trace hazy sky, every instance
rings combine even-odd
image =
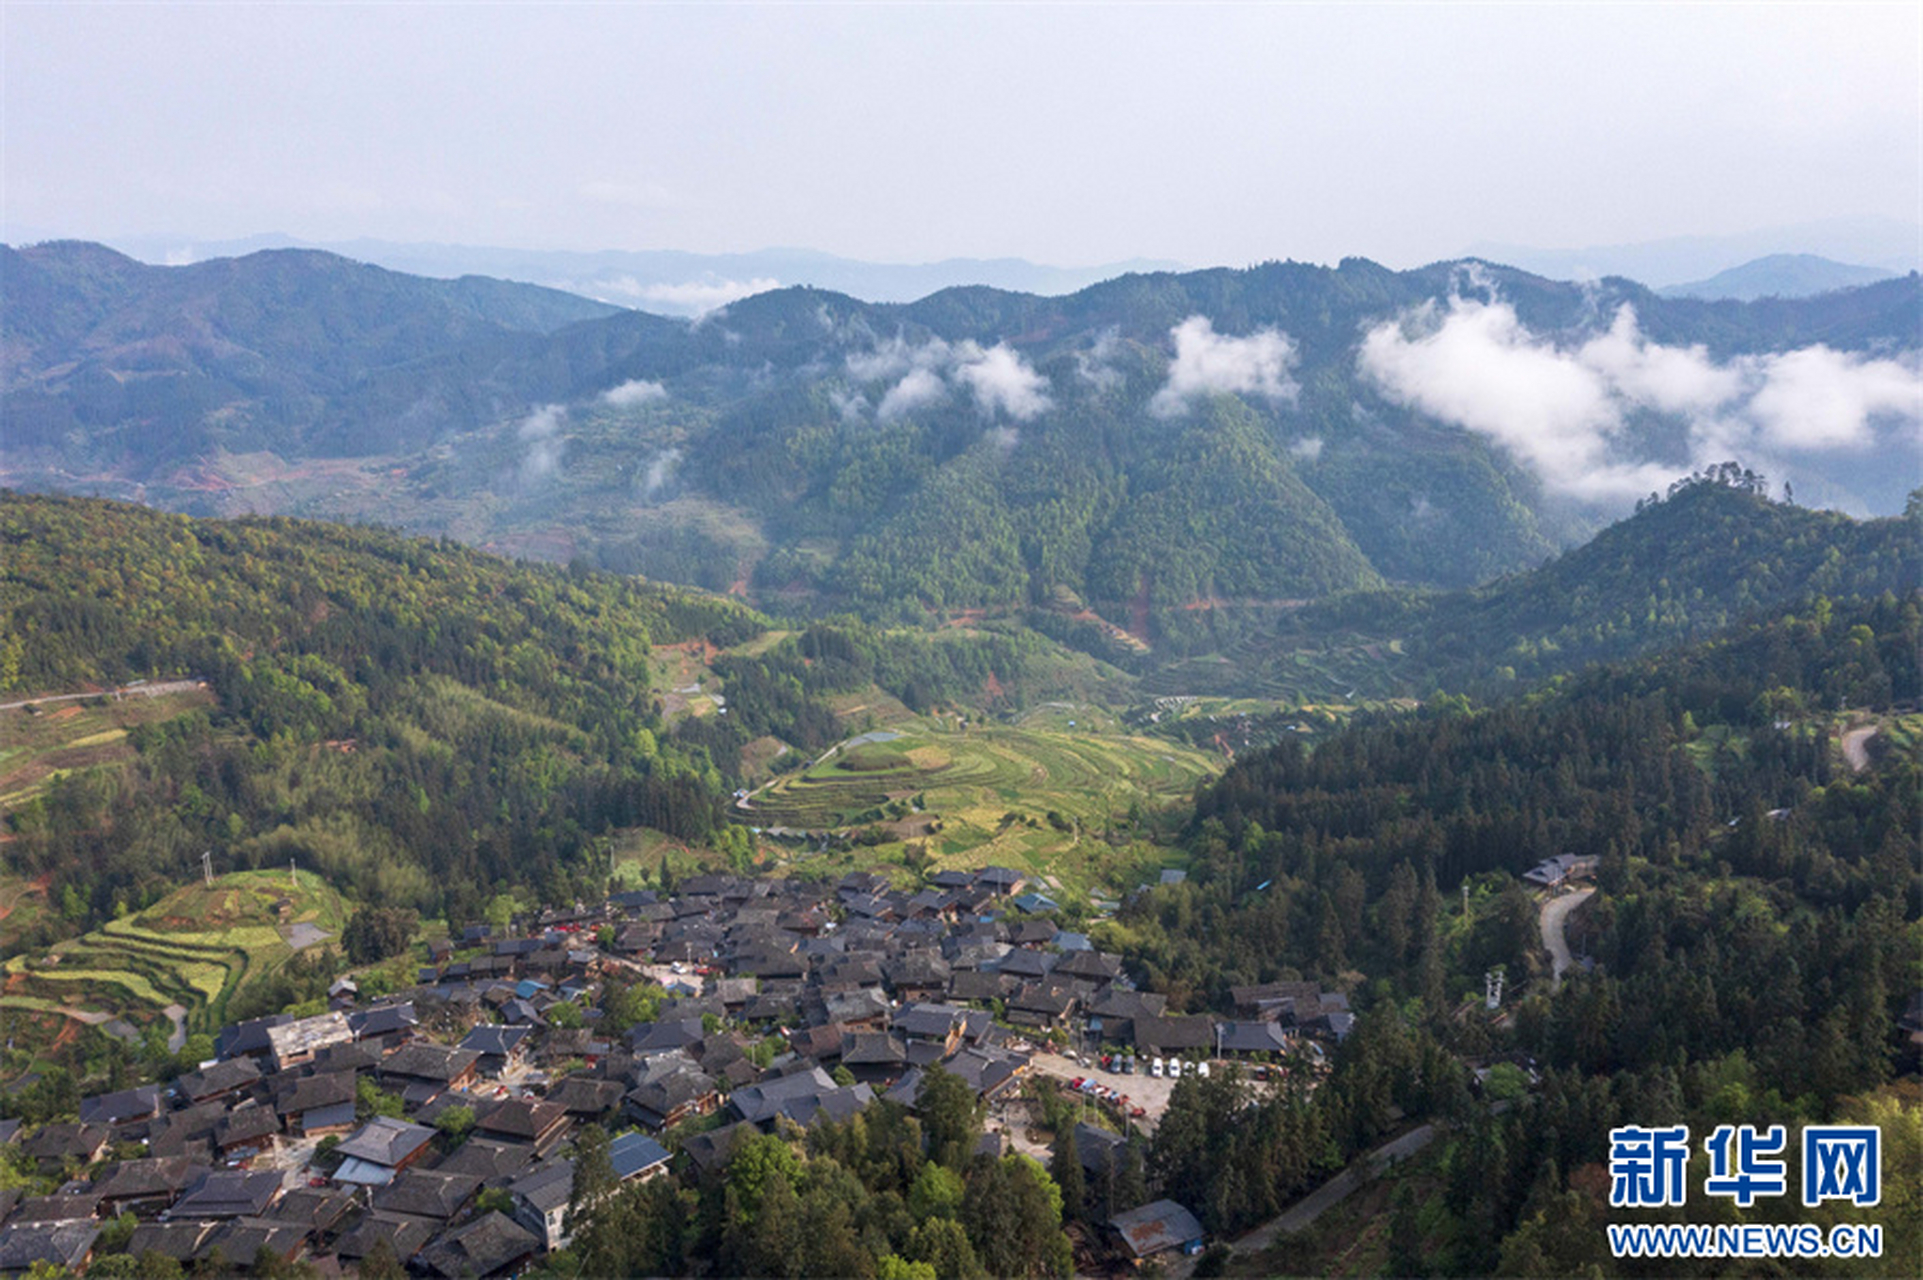
[[[1145,256],[1202,264],[1363,254],[1399,266],[1452,255],[1483,239],[1554,247],[1617,243],[1865,214],[1916,221],[1923,196],[1923,5],[1508,7],[1427,6],[811,5],[39,4],[0,0],[4,236],[178,234],[209,240],[278,231],[317,241],[362,237],[535,247],[736,251],[791,244],[880,261],[1004,255],[1071,265]]]

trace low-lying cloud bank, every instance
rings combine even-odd
[[[1280,402],[1293,402],[1299,388],[1288,373],[1297,361],[1296,346],[1287,335],[1268,328],[1242,338],[1217,334],[1207,316],[1192,315],[1170,331],[1176,346],[1176,356],[1169,369],[1167,382],[1149,402],[1150,413],[1167,419],[1186,413],[1195,399],[1216,394],[1252,394]]]
[[[967,391],[984,417],[1004,416],[1019,422],[1030,421],[1052,407],[1047,377],[1034,370],[1020,354],[1002,342],[988,349],[968,340],[954,345],[938,338],[913,346],[898,337],[867,351],[848,355],[844,363],[850,376],[861,382],[892,381],[893,385],[883,394],[875,410],[877,421],[889,422],[911,411],[943,401],[956,389]],[[837,407],[846,419],[865,401],[837,397]]]
[[[1864,357],[1823,346],[1715,361],[1702,346],[1670,347],[1646,339],[1629,304],[1619,308],[1609,329],[1574,345],[1531,333],[1508,303],[1455,297],[1444,308],[1433,302],[1370,330],[1360,346],[1358,368],[1391,400],[1491,438],[1532,469],[1551,490],[1590,500],[1615,500],[1656,490],[1692,468],[1725,459],[1870,448],[1888,423],[1912,439],[1923,420],[1923,366],[1916,352],[1895,358]],[[1686,467],[1635,457],[1625,434],[1631,416],[1646,412],[1684,419],[1691,463]]]
[[[520,475],[523,484],[530,484],[544,479],[558,469],[565,447],[565,439],[558,434],[567,414],[565,408],[557,404],[548,404],[534,409],[517,427],[517,437],[529,444],[521,462]]]
[[[700,316],[747,297],[781,288],[780,280],[770,277],[758,277],[743,281],[713,278],[679,282],[641,280],[630,273],[562,281],[558,287],[615,304],[639,307],[644,310],[680,316]]]
[[[622,408],[636,407],[668,398],[664,385],[659,382],[642,379],[634,379],[622,383],[603,392],[599,398],[611,407]]]

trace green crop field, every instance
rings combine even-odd
[[[1051,887],[1076,891],[1130,887],[1145,866],[1164,856],[1141,852],[1138,842],[1159,810],[1189,797],[1198,781],[1217,772],[1220,760],[1179,744],[1119,731],[1112,715],[1092,708],[1059,704],[1038,708],[1017,724],[972,726],[962,730],[915,721],[861,736],[830,749],[808,767],[756,791],[734,817],[764,830],[866,832],[880,841],[863,846],[852,860],[865,865],[901,865],[910,845],[925,853],[935,867],[1001,863],[1032,872]]]
[[[127,731],[135,726],[160,722],[214,703],[210,692],[198,690],[117,699],[107,696],[64,702],[50,702],[0,711],[0,813],[19,809],[40,794],[57,777],[96,768],[121,768],[134,757]]]
[[[95,932],[57,944],[49,954],[16,955],[6,963],[1,1006],[41,1012],[67,1010],[109,1014],[140,1026],[153,1020],[170,1004],[182,1007],[189,1030],[212,1030],[223,1021],[226,1005],[244,985],[273,973],[295,953],[281,930],[304,922],[337,937],[348,914],[339,896],[314,873],[300,873],[296,888],[286,872],[248,871],[218,877],[211,887],[199,883],[178,890],[140,914],[111,921]]]

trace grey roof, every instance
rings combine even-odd
[[[71,1273],[77,1270],[102,1231],[100,1224],[92,1222],[41,1223],[0,1228],[0,1271],[25,1272],[37,1262],[51,1263]]]
[[[252,1085],[261,1079],[261,1071],[256,1061],[249,1056],[216,1063],[202,1070],[181,1075],[175,1082],[175,1090],[181,1098],[191,1101],[203,1100]]]
[[[955,1026],[963,1021],[964,1010],[952,1005],[931,1003],[921,1003],[906,1007],[898,1012],[893,1019],[893,1028],[910,1037],[944,1039]]]
[[[542,1249],[544,1242],[497,1210],[445,1234],[418,1255],[418,1265],[429,1273],[447,1277],[471,1276],[484,1277],[505,1270]]]
[[[170,1214],[175,1217],[216,1218],[244,1215],[259,1216],[275,1201],[282,1187],[282,1175],[276,1171],[217,1170],[208,1172],[171,1207]]]
[[[1109,1225],[1118,1232],[1135,1257],[1140,1258],[1171,1248],[1178,1248],[1203,1238],[1202,1225],[1188,1209],[1171,1200],[1163,1199],[1117,1215],[1109,1220]]]
[[[672,1156],[663,1146],[647,1135],[631,1131],[615,1137],[609,1145],[608,1154],[617,1177],[624,1180],[667,1162]]]
[[[535,1161],[535,1150],[527,1144],[507,1142],[481,1136],[471,1138],[450,1155],[441,1160],[434,1170],[438,1173],[472,1175],[489,1182],[519,1174]]]
[[[391,1168],[400,1164],[434,1138],[436,1130],[393,1117],[375,1117],[335,1149],[345,1158],[356,1158]]]
[[[78,1119],[83,1124],[117,1125],[131,1121],[151,1118],[160,1112],[160,1086],[149,1084],[130,1089],[81,1099],[78,1105]]]
[[[824,1109],[836,1117],[853,1103],[855,1109],[873,1099],[873,1091],[866,1085],[856,1085],[845,1089],[839,1086],[818,1066],[779,1079],[736,1089],[730,1098],[730,1103],[744,1119],[759,1124],[781,1115],[807,1126]]]
[[[572,1192],[574,1161],[558,1160],[539,1165],[517,1178],[507,1186],[507,1190],[544,1214],[567,1204]]]
[[[474,1027],[464,1038],[458,1047],[464,1050],[471,1050],[486,1056],[504,1057],[510,1054],[532,1033],[530,1026],[504,1026],[485,1024]]]
[[[95,1181],[100,1198],[109,1202],[122,1199],[171,1198],[193,1183],[207,1167],[189,1157],[149,1157],[121,1162]]]
[[[478,1191],[483,1180],[480,1176],[438,1169],[432,1171],[409,1169],[397,1175],[394,1180],[374,1193],[373,1205],[376,1209],[445,1221],[452,1218]]]
[[[342,1258],[353,1260],[365,1257],[377,1240],[386,1240],[400,1261],[405,1262],[415,1256],[432,1236],[435,1229],[433,1224],[418,1218],[375,1211],[367,1215],[337,1243],[336,1252]]]
[[[1241,1052],[1255,1052],[1259,1051],[1282,1052],[1288,1047],[1287,1037],[1277,1023],[1268,1021],[1226,1022],[1218,1026],[1219,1047],[1224,1051]]]
[[[457,1077],[477,1062],[481,1055],[473,1050],[449,1048],[418,1042],[406,1046],[387,1057],[380,1065],[381,1074],[423,1079],[445,1084]]]

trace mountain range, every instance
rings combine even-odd
[[[1804,297],[1888,279],[1897,273],[1882,269],[1835,262],[1816,255],[1769,255],[1717,273],[1707,279],[1668,286],[1657,291],[1666,297],[1725,298],[1748,301],[1766,297]]]
[[[770,248],[756,251],[708,254],[674,250],[545,250],[367,239],[315,243],[284,235],[262,235],[239,240],[205,242],[177,235],[116,238],[115,247],[144,262],[180,265],[274,249],[317,249],[399,272],[446,278],[479,275],[537,284],[659,314],[693,317],[751,294],[791,286],[822,288],[877,302],[907,302],[952,286],[979,285],[1049,295],[1068,293],[1127,272],[1181,270],[1180,263],[1145,259],[1078,267],[1061,267],[1012,258],[986,259],[958,258],[922,263],[871,262],[803,248]]]
[[[690,323],[500,280],[411,277],[316,251],[279,250],[173,268],[147,266],[98,245],[70,242],[0,250],[8,320],[1,354],[7,422],[0,476],[18,488],[95,492],[197,513],[267,512],[377,521],[536,558],[575,560],[736,593],[790,611],[851,609],[884,620],[1028,609],[1174,654],[1218,647],[1228,618],[1391,583],[1463,588],[1532,566],[1590,535],[1638,496],[1730,449],[1815,504],[1894,512],[1918,480],[1912,432],[1919,283],[1913,276],[1807,299],[1742,303],[1663,298],[1625,279],[1568,285],[1480,261],[1395,272],[1368,261],[1122,276],[1057,298],[971,286],[895,305],[809,288],[774,289]]]

